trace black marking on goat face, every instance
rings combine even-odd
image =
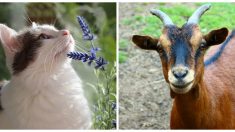
[[[28,31],[28,32],[25,33],[19,36],[18,37],[19,41],[22,46],[21,51],[15,54],[13,64],[12,63],[13,70],[13,74],[17,74],[21,72],[25,69],[26,69],[29,64],[34,61],[37,53],[37,50],[40,46],[41,48],[41,42],[38,36],[37,36],[33,34]]]
[[[192,46],[190,43],[190,39],[192,35],[192,26],[190,25],[185,25],[181,28],[179,28],[175,26],[172,26],[168,28],[168,32],[167,32],[169,39],[171,43],[170,58],[171,63],[171,67],[173,67],[177,65],[181,65],[183,66],[190,67],[190,62],[192,57],[191,56]]]

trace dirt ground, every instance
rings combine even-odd
[[[170,96],[169,88],[167,84],[164,79],[162,72],[160,59],[157,52],[153,51],[145,51],[138,48],[131,42],[131,36],[136,33],[136,35],[141,28],[145,23],[141,24],[138,29],[133,29],[129,26],[119,25],[119,34],[120,38],[128,40],[129,42],[128,48],[125,50],[128,54],[128,58],[126,62],[119,65],[119,116],[119,128],[122,129],[169,129],[170,114],[172,103]],[[145,8],[140,4],[136,4],[120,3],[119,6],[119,21],[122,21],[124,18],[131,17],[136,13],[146,15],[150,15],[147,9],[151,9],[155,4],[144,4]],[[136,11],[135,8],[142,8],[143,10]]]

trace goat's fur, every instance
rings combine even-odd
[[[216,129],[228,129],[235,128],[235,87],[234,89],[235,83],[235,63],[232,58],[235,58],[235,52],[233,51],[235,48],[235,37],[232,37],[218,59],[214,63],[207,66],[204,71],[204,75],[198,85],[199,92],[198,94],[198,98],[194,98],[194,90],[193,90],[186,94],[182,95],[177,95],[174,99],[173,107],[171,117],[171,128],[200,128],[209,129],[207,128]],[[207,61],[207,59],[212,57],[219,50],[221,45],[216,45],[218,46],[213,46],[205,57]]]

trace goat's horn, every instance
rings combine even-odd
[[[161,19],[161,20],[165,26],[170,25],[174,25],[172,21],[168,15],[163,12],[159,10],[152,9],[150,10],[151,14],[152,14],[156,16]]]
[[[211,6],[211,4],[205,4],[201,6],[192,14],[192,15],[188,20],[187,24],[198,24],[200,18]]]

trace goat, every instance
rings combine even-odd
[[[212,6],[209,4],[205,4],[198,8],[181,28],[174,25],[170,17],[160,10],[150,10],[151,13],[161,19],[164,24],[162,34],[159,39],[148,36],[133,35],[132,40],[138,47],[147,50],[154,50],[158,52],[162,63],[162,67],[165,80],[169,85],[170,89],[170,96],[174,99],[171,114],[170,125],[171,129],[230,129],[235,128],[235,61],[232,60],[235,59],[235,30],[227,37],[229,33],[228,28],[223,28],[210,31],[207,35],[202,35],[198,24],[200,17]],[[212,45],[213,47],[206,53],[206,52]],[[204,63],[204,57],[206,61]]]

